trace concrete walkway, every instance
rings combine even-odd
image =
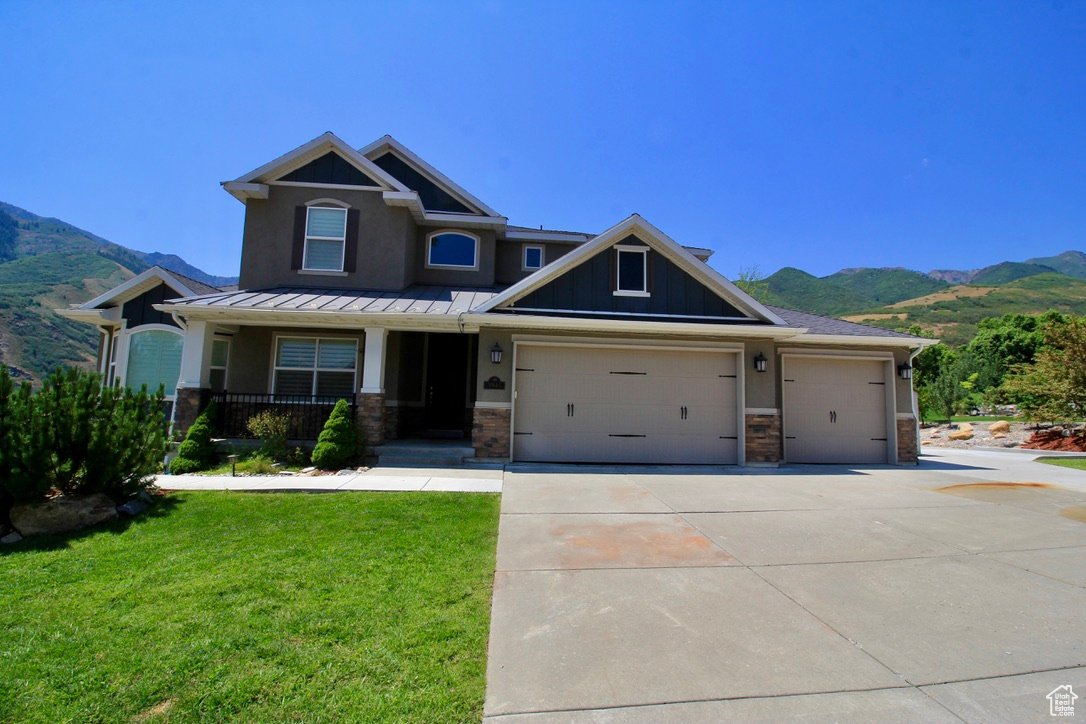
[[[488,722],[610,722],[829,721],[1050,721],[1048,693],[1068,683],[1086,697],[1086,523],[1086,474],[1033,462],[1018,453],[940,451],[925,455],[919,468],[807,466],[752,471],[697,468],[509,467],[505,476],[493,604],[485,715]]]
[[[300,491],[319,492],[346,491],[424,491],[501,493],[503,470],[460,468],[402,468],[384,467],[371,469],[365,472],[314,476],[295,475],[291,476],[249,476],[243,477],[184,475],[161,475],[156,478],[156,486],[168,490]]]

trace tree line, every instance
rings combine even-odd
[[[980,320],[977,334],[970,342],[957,348],[938,343],[927,347],[913,360],[915,385],[922,417],[930,412],[948,420],[964,411],[994,409],[1014,405],[1019,416],[1034,422],[1070,423],[1082,420],[1086,411],[1086,318],[1051,310],[1041,315],[1011,314]],[[915,325],[902,331],[923,336],[934,336]]]

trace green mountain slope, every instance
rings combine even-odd
[[[1044,266],[1048,267],[1062,274],[1078,278],[1086,279],[1086,254],[1080,251],[1065,251],[1059,255],[1048,257],[1040,257],[1026,260],[1026,263]]]
[[[821,279],[860,295],[869,301],[872,306],[889,304],[926,295],[951,286],[946,282],[934,279],[923,273],[900,268],[885,268],[881,269],[863,268],[843,270]]]
[[[972,285],[985,286],[1002,285],[1019,279],[1041,274],[1049,273],[1056,271],[1050,267],[1027,263],[1017,262],[1005,262],[982,269],[969,283]]]
[[[878,305],[868,297],[791,267],[785,267],[765,279],[768,286],[767,302],[792,309],[833,316],[853,311],[867,309]]]
[[[0,201],[0,358],[17,378],[39,379],[60,365],[93,366],[99,337],[92,326],[62,318],[52,310],[89,300],[156,264],[211,284],[234,283],[236,279],[208,275],[176,256],[135,251],[111,242],[58,219],[42,217]]]
[[[916,299],[903,301],[875,310],[844,315],[844,319],[894,329],[916,324],[931,332],[948,344],[957,345],[967,342],[975,335],[977,323],[984,318],[1012,313],[1039,314],[1051,309],[1082,315],[1086,314],[1086,280],[1051,272],[1018,279],[999,286],[961,285]]]

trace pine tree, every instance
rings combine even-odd
[[[349,406],[346,401],[341,399],[335,405],[320,434],[311,459],[314,465],[324,469],[337,469],[347,466],[355,460],[360,446],[359,432],[351,418]]]

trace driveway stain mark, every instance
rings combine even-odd
[[[1069,506],[1060,510],[1059,513],[1062,517],[1079,522],[1086,523],[1086,505],[1078,505],[1074,506]]]
[[[576,569],[623,566],[638,567],[713,566],[737,564],[733,557],[718,548],[705,536],[694,528],[686,526],[676,517],[669,517],[666,523],[647,521],[641,521],[613,524],[586,523],[580,524],[563,523],[552,527],[551,534],[561,542],[563,547],[561,554],[563,567]]]

